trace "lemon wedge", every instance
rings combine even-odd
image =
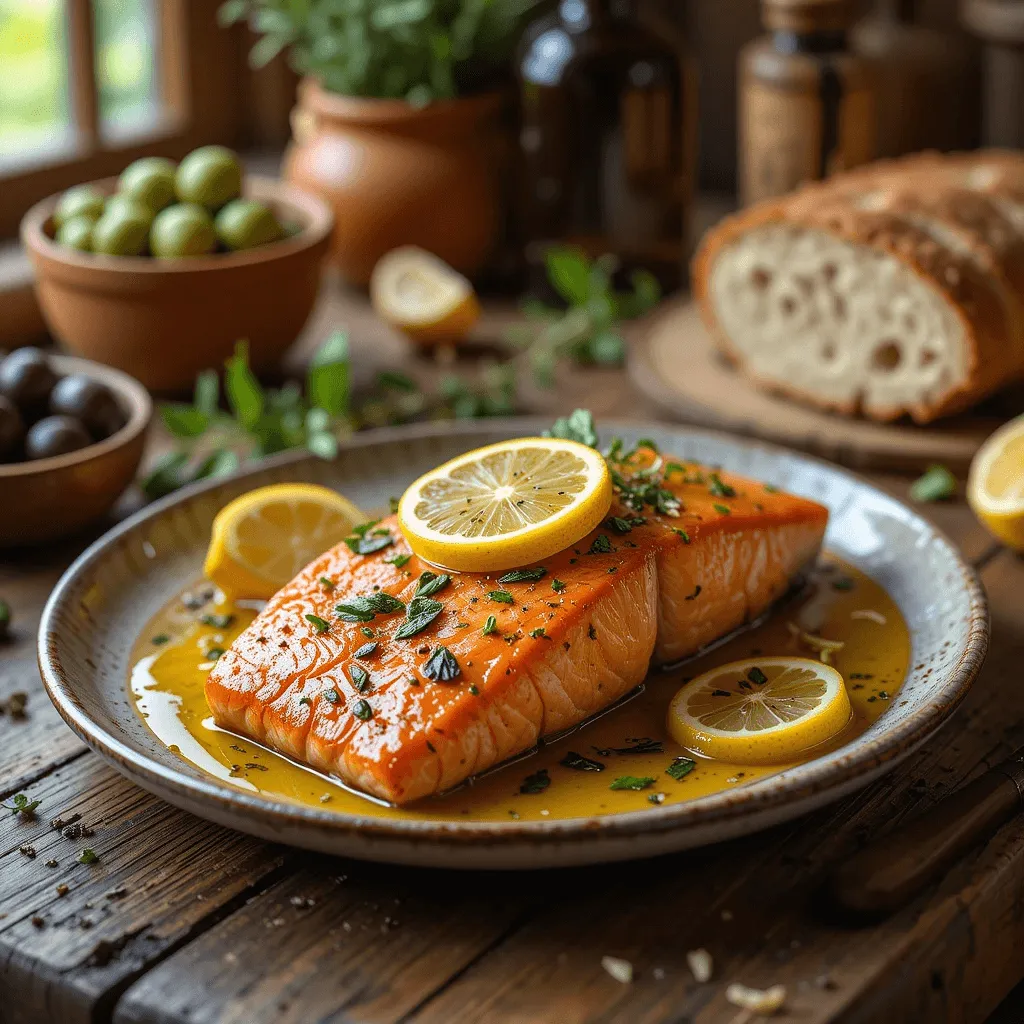
[[[480,448],[456,458],[421,477],[403,494],[398,511],[400,526],[414,552],[429,562],[458,571],[498,571],[526,565],[557,553],[587,535],[608,513],[612,497],[612,481],[605,461],[598,451],[576,442],[549,438],[519,438]]]
[[[351,502],[329,488],[308,484],[279,484],[260,488],[239,497],[224,507],[215,518],[204,567],[205,575],[230,598],[268,599],[312,560],[350,535],[354,527],[369,518]]]
[[[988,438],[972,461],[967,484],[967,501],[979,519],[995,537],[1019,551],[1024,551],[1024,417],[1020,417],[1005,425]]]
[[[822,744],[842,731],[852,717],[851,705],[842,675],[832,667],[815,660],[792,657],[763,657],[730,663],[702,674],[678,691],[669,708],[668,729],[675,740],[688,749],[712,758],[740,764],[760,765],[790,762],[810,748]]]
[[[370,292],[373,306],[379,316],[420,343],[428,345],[459,342],[479,319],[480,307],[472,286],[468,280],[436,256],[418,247],[408,246],[393,250],[378,261],[371,277]]]

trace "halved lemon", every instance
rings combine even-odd
[[[984,444],[972,460],[967,487],[967,499],[975,514],[994,536],[1019,551],[1024,551],[1024,417],[1019,417],[996,431]]]
[[[480,312],[479,302],[469,281],[442,260],[427,251],[414,246],[407,246],[393,250],[378,261],[371,276],[370,289],[372,303],[379,316],[422,344],[453,344],[461,340],[475,324]]]
[[[401,528],[414,552],[432,563],[458,571],[493,571],[509,569],[540,561],[572,545],[594,529],[609,512],[613,488],[605,459],[595,450],[577,442],[548,438],[520,438],[477,449],[448,462],[417,480],[402,496],[398,512]]]
[[[850,721],[852,709],[842,675],[832,667],[815,660],[792,657],[763,657],[729,663],[699,676],[677,692],[668,711],[668,728],[675,741],[704,756],[735,763],[757,765],[785,763],[836,736]]]
[[[229,598],[268,599],[312,560],[350,535],[354,527],[369,518],[346,498],[328,488],[309,484],[279,484],[260,488],[239,497],[223,508],[214,519],[211,540],[204,566],[205,573]]]

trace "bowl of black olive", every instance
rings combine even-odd
[[[142,456],[146,431],[153,409],[147,389],[126,373],[82,359],[53,354],[28,346],[0,357],[0,547],[51,541],[70,534],[101,518],[132,482]]]

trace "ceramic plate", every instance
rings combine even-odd
[[[605,424],[605,435],[654,438],[664,451],[766,480],[831,508],[826,547],[879,581],[899,605],[912,635],[911,669],[897,702],[864,734],[832,754],[741,787],[688,802],[596,818],[531,822],[442,822],[365,818],[258,797],[223,784],[164,748],[136,713],[128,687],[130,651],[150,616],[199,578],[212,520],[222,505],[250,488],[282,481],[309,481],[336,487],[366,510],[378,509],[422,472],[466,450],[509,437],[537,434],[546,424],[533,420],[507,420],[446,425],[421,425],[367,433],[348,443],[334,462],[289,453],[233,478],[195,486],[151,506],[98,540],[72,565],[52,594],[43,615],[39,639],[39,663],[50,697],[73,730],[120,772],[167,801],[218,823],[276,841],[365,859],[447,867],[533,868],[610,861],[675,851],[753,832],[831,802],[891,770],[949,719],[974,680],[987,648],[988,620],[984,595],[975,576],[946,537],[908,508],[864,482],[825,463],[780,449],[715,434],[649,424]]]

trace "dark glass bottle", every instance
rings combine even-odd
[[[526,254],[534,283],[539,281],[545,251],[553,244],[577,245],[593,257],[609,252],[618,258],[623,272],[640,267],[650,270],[669,291],[684,281],[693,186],[696,121],[696,84],[688,65],[675,42],[638,19],[629,0],[560,0],[554,13],[529,26],[520,51],[519,68],[522,96],[523,226],[527,239]]]

